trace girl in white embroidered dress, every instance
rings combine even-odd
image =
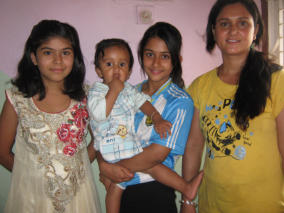
[[[0,119],[0,162],[4,167],[13,172],[10,190],[4,212],[51,213],[49,212],[61,213],[66,212],[70,213],[80,212],[89,213],[100,212],[99,204],[93,179],[85,139],[89,116],[86,107],[86,97],[83,83],[85,74],[85,67],[80,47],[79,38],[75,29],[68,24],[53,20],[44,20],[35,25],[25,45],[24,54],[18,65],[18,76],[12,80],[13,87],[5,91],[7,99],[3,107]],[[11,150],[15,141],[15,155]]]

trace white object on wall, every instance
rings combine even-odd
[[[137,14],[136,12],[137,16],[137,24],[151,24],[155,21],[153,19],[154,11],[154,7],[152,6],[142,6],[138,5],[136,8]]]

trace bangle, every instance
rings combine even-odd
[[[150,117],[151,121],[153,121],[152,118],[156,112],[155,111],[153,112],[152,113]]]
[[[197,207],[198,206],[197,202],[193,201],[185,200],[180,200],[180,203],[183,204],[190,205],[194,207]]]

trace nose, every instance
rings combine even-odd
[[[61,53],[55,53],[54,57],[54,61],[56,64],[60,64],[62,61],[62,57]]]
[[[114,64],[113,69],[114,73],[118,73],[120,68],[119,64]]]
[[[236,24],[232,24],[230,27],[230,33],[233,34],[237,33],[238,29],[238,28]]]
[[[160,63],[160,58],[156,56],[153,58],[153,66],[158,66]]]

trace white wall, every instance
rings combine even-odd
[[[137,45],[145,30],[150,25],[141,24],[137,24],[136,13],[136,6],[146,5],[153,7],[153,16],[154,22],[159,21],[166,21],[171,23],[179,29],[183,36],[183,57],[184,79],[188,85],[193,79],[193,78],[215,66],[219,61],[219,56],[210,57],[205,51],[205,44],[202,37],[204,33],[207,16],[209,10],[214,1],[210,0],[170,0],[166,1],[132,0],[53,0],[46,1],[40,0],[26,0],[22,1],[14,0],[0,0],[0,25],[2,28],[0,32],[0,70],[12,77],[16,75],[16,67],[19,60],[22,55],[24,44],[31,30],[33,25],[37,24],[41,19],[56,19],[69,23],[75,27],[79,33],[82,49],[87,67],[87,81],[92,82],[97,78],[92,64],[95,44],[102,39],[113,37],[119,37],[124,39],[129,42],[135,56],[135,63],[132,75],[130,79],[130,83],[138,83],[142,78],[136,56]]]

